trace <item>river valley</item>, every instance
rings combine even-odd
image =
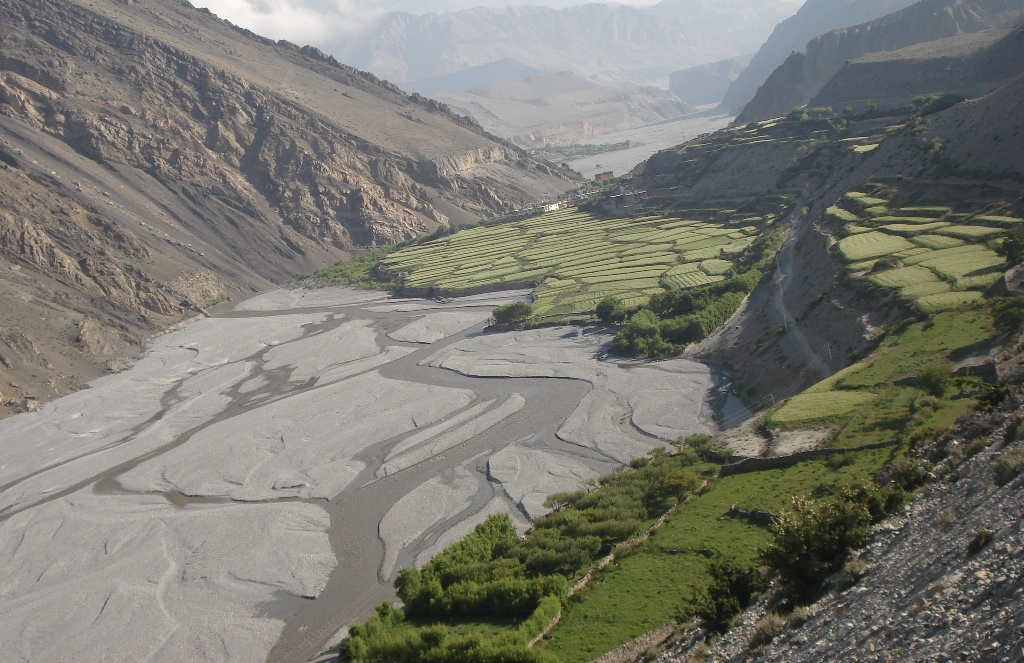
[[[0,654],[3,660],[308,661],[381,602],[395,598],[391,583],[400,568],[423,562],[494,512],[508,512],[521,529],[544,511],[545,496],[574,488],[679,436],[716,429],[708,404],[715,382],[707,366],[684,359],[622,365],[605,360],[610,334],[600,329],[556,327],[510,332],[493,332],[484,326],[494,306],[527,296],[525,291],[488,294],[446,301],[392,299],[380,292],[330,288],[319,290],[274,290],[155,339],[145,357],[127,371],[94,381],[88,389],[0,423],[0,556],[7,571],[0,592]]]

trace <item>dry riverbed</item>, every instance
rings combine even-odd
[[[713,429],[706,405],[712,381],[708,367],[684,359],[621,366],[601,359],[611,337],[594,330],[564,327],[495,334],[483,328],[493,306],[525,296],[525,292],[491,294],[440,302],[390,299],[384,293],[335,288],[319,290],[275,290],[242,303],[230,312],[156,338],[146,356],[128,371],[92,382],[88,389],[0,423],[0,556],[5,572],[0,588],[0,660],[306,661],[381,601],[393,598],[392,580],[401,567],[421,563],[494,512],[508,512],[524,530],[552,491],[570,490],[678,436]]]

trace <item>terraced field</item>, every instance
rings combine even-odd
[[[405,289],[432,289],[436,292],[456,293],[496,287],[528,284],[535,286],[534,316],[539,320],[572,318],[590,313],[605,296],[617,296],[627,307],[642,304],[653,294],[668,289],[686,289],[724,280],[729,274],[736,258],[786,210],[782,200],[774,211],[760,215],[732,210],[685,210],[670,216],[655,215],[636,218],[611,218],[598,216],[572,208],[525,220],[472,228],[446,237],[395,252],[382,261],[381,266],[389,274],[400,275]]]
[[[891,208],[889,200],[876,191],[847,193],[837,204],[825,211],[829,218],[844,223],[845,237],[838,242],[838,249],[853,272],[869,272],[868,279],[879,285],[898,290],[901,296],[927,311],[945,310],[978,300],[983,290],[999,279],[1006,266],[1005,261],[994,251],[1009,229],[1024,222],[1015,217],[977,213],[954,212],[953,208],[940,206]],[[882,259],[895,268],[878,270],[876,265]]]

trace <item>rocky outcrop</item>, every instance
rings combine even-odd
[[[1019,0],[923,0],[915,5],[873,21],[847,28],[838,29],[818,37],[808,43],[804,53],[793,53],[765,82],[737,118],[738,124],[782,115],[794,107],[804,104],[818,93],[848,62],[864,54],[895,50],[922,43],[1007,25],[1024,18],[1024,3]]]
[[[360,249],[401,241],[450,221],[476,220],[560,192],[573,185],[572,175],[535,160],[442,105],[345,66],[316,49],[262,39],[185,3],[156,1],[0,0],[0,213],[0,309],[17,313],[0,319],[0,335],[20,334],[34,342],[32,353],[0,346],[14,368],[0,367],[0,378],[47,399],[99,374],[118,353],[130,352],[154,331],[215,301],[236,297],[315,270]],[[50,308],[50,314],[31,315],[31,308]],[[89,334],[78,333],[87,318]]]

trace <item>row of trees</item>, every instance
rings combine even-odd
[[[672,456],[659,449],[649,457],[632,461],[630,471],[621,470],[600,479],[587,490],[551,495],[545,503],[555,510],[537,520],[525,537],[519,538],[510,519],[506,514],[493,515],[476,527],[470,535],[445,549],[421,569],[402,569],[394,585],[405,610],[393,610],[385,603],[369,621],[352,629],[344,651],[353,661],[461,661],[542,663],[547,660],[546,654],[525,648],[525,644],[545,627],[563,606],[570,579],[617,545],[641,533],[649,522],[704,485],[697,465],[722,452],[705,436],[693,436],[694,446]],[[520,626],[494,640],[454,635],[450,628],[436,624],[446,619],[526,618]]]

